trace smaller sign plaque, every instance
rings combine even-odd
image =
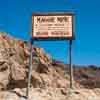
[[[70,39],[70,40],[74,39],[73,26],[73,14],[33,14],[32,19],[32,38],[35,39],[39,40],[44,39]]]

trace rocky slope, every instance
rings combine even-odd
[[[30,99],[33,100],[67,100],[65,99],[70,100],[92,100],[91,98],[92,97],[97,98],[93,100],[99,100],[100,91],[99,89],[91,90],[80,89],[76,91],[69,93],[68,89],[69,87],[69,81],[68,64],[67,66],[64,64],[60,62],[54,60],[47,54],[45,52],[43,49],[44,48],[37,47],[33,47],[33,65],[31,82]],[[29,61],[30,51],[29,53],[30,48],[30,44],[25,41],[22,41],[17,39],[13,39],[13,38],[8,36],[4,33],[1,33],[0,31],[0,92],[0,100],[20,100],[20,99],[24,100],[27,83],[27,78],[29,65]],[[81,82],[76,81],[75,83],[75,87],[78,88],[84,87],[79,83]],[[87,94],[85,92],[91,93],[90,97],[88,98]],[[66,72],[65,70],[66,68]]]
[[[76,77],[74,77],[76,81],[80,82],[78,83],[81,84],[83,86],[85,87],[83,88],[87,88],[91,89],[96,88],[100,88],[100,69],[99,65],[98,67],[94,65],[88,65],[90,66],[85,66],[81,67],[83,66],[79,66],[75,67],[74,65],[74,76]]]
[[[29,49],[30,51],[30,45],[26,42],[22,42],[21,40],[17,40],[13,39],[12,38],[8,36],[3,33],[0,33],[0,77],[0,86],[1,90],[9,89],[13,89],[17,87],[18,88],[22,88],[26,87],[27,81],[27,77],[29,65],[29,58],[30,54]],[[40,87],[44,88],[49,87],[60,87],[58,88],[66,87],[67,81],[63,75],[60,75],[59,70],[59,69],[54,68],[53,64],[52,63],[52,58],[44,52],[43,48],[38,47],[34,47],[33,50],[33,62],[32,79],[32,86],[35,87]],[[63,70],[61,74],[64,74],[64,72]]]

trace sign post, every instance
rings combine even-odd
[[[69,47],[70,51],[70,87],[72,90],[73,86],[73,74],[72,59],[72,40],[76,39],[75,38],[74,29],[74,14],[72,13],[59,13],[53,14],[55,13],[51,14],[53,13],[46,14],[48,13],[44,13],[40,14],[33,14],[32,19],[32,37],[31,42],[30,57],[29,66],[28,81],[26,94],[27,100],[29,97],[29,91],[31,79],[32,63],[32,51],[33,47],[32,49],[33,39],[34,41],[37,40],[70,40],[70,49]]]
[[[70,52],[70,87],[72,90],[74,86],[73,81],[73,72],[72,59],[72,40],[70,40],[70,50],[69,48]]]
[[[33,43],[33,39],[31,39],[31,43],[30,52],[29,64],[28,77],[27,84],[26,97],[27,100],[29,99],[29,92],[31,83],[31,79],[32,69],[32,64],[33,60],[32,62],[33,58],[32,52],[33,48],[33,45],[32,47]]]

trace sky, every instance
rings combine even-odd
[[[29,41],[30,40],[31,28],[32,23],[31,22],[31,18],[33,13],[37,13],[37,12],[41,13],[48,12],[46,13],[55,12],[74,12],[75,14],[75,25],[74,23],[75,29],[75,34],[76,38],[73,42],[73,53],[72,51],[73,56],[72,60],[73,64],[84,65],[96,65],[100,66],[100,0],[0,0],[0,31],[9,34],[14,37]],[[35,46],[39,46],[45,49],[45,51],[49,54],[55,59],[62,61],[66,63],[69,63],[69,41],[67,40],[63,41],[35,41],[34,44]]]

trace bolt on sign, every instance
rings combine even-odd
[[[54,39],[66,39],[73,40],[75,37],[73,30],[74,20],[73,22],[74,18],[74,14],[70,13],[64,14],[61,13],[61,14],[56,13],[58,14],[33,14],[32,19],[32,37],[34,40],[38,40],[39,38],[39,40],[48,39],[46,40],[51,39],[51,40]]]

